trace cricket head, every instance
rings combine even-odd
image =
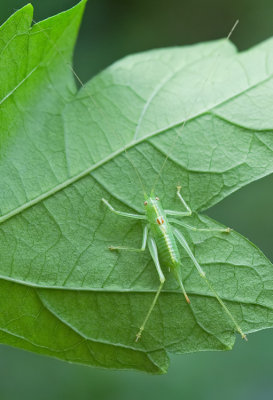
[[[145,213],[150,221],[157,221],[158,217],[162,215],[163,215],[164,212],[161,205],[159,197],[155,196],[152,194],[144,200],[144,207]]]
[[[156,196],[153,190],[152,190],[149,196],[146,193],[145,197],[144,206],[146,209],[147,207],[156,205],[160,201],[158,196]]]

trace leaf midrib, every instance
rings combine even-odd
[[[37,204],[41,201],[54,195],[67,187],[83,178],[93,171],[115,158],[117,156],[135,146],[147,140],[165,132],[169,130],[177,127],[182,124],[186,125],[186,123],[210,112],[214,109],[225,104],[234,99],[263,84],[268,81],[273,77],[273,73],[266,78],[261,80],[250,86],[243,91],[232,96],[230,96],[226,99],[202,111],[195,114],[190,118],[179,121],[161,129],[146,135],[135,141],[133,141],[119,149],[111,153],[100,161],[96,163],[77,174],[66,180],[62,183],[58,185],[46,192],[27,202],[4,215],[0,219],[0,224],[15,216],[19,214],[25,210]]]

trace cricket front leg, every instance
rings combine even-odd
[[[177,191],[176,193],[181,202],[186,209],[188,211],[183,211],[169,210],[165,210],[165,212],[167,215],[171,215],[179,217],[190,216],[192,215],[192,211],[186,202],[183,198],[180,192],[181,190],[181,186],[177,186]]]

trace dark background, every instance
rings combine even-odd
[[[23,399],[79,399],[144,400],[153,397],[158,400],[165,399],[234,399],[261,400],[273,398],[273,330],[266,330],[249,336],[249,342],[245,343],[238,338],[234,350],[230,352],[208,352],[171,357],[171,366],[166,376],[151,376],[140,373],[107,371],[69,364],[4,346],[0,346],[0,400]],[[143,0],[124,1],[89,0],[83,22],[75,54],[75,71],[84,82],[114,61],[128,54],[157,47],[189,44],[200,41],[215,39],[226,36],[237,18],[241,20],[231,39],[241,51],[273,35],[273,0],[190,0],[147,1]],[[273,262],[273,175],[245,187],[208,211],[209,215],[231,227],[247,237],[261,248]],[[34,19],[38,21],[73,6],[77,2],[70,0],[41,0],[33,2],[35,10]],[[17,9],[26,4],[24,0],[0,0],[0,23]]]

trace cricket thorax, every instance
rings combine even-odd
[[[156,221],[158,225],[163,225],[165,221],[163,216],[160,216],[156,218]]]
[[[144,204],[147,218],[149,225],[149,229],[156,243],[160,262],[166,267],[173,270],[177,268],[180,264],[180,257],[172,231],[170,224],[168,222],[167,216],[158,197],[151,197],[146,200]]]
[[[158,197],[149,197],[144,203],[145,211],[147,218],[151,225],[152,224],[156,224],[163,227],[166,224],[167,220],[164,210]]]

